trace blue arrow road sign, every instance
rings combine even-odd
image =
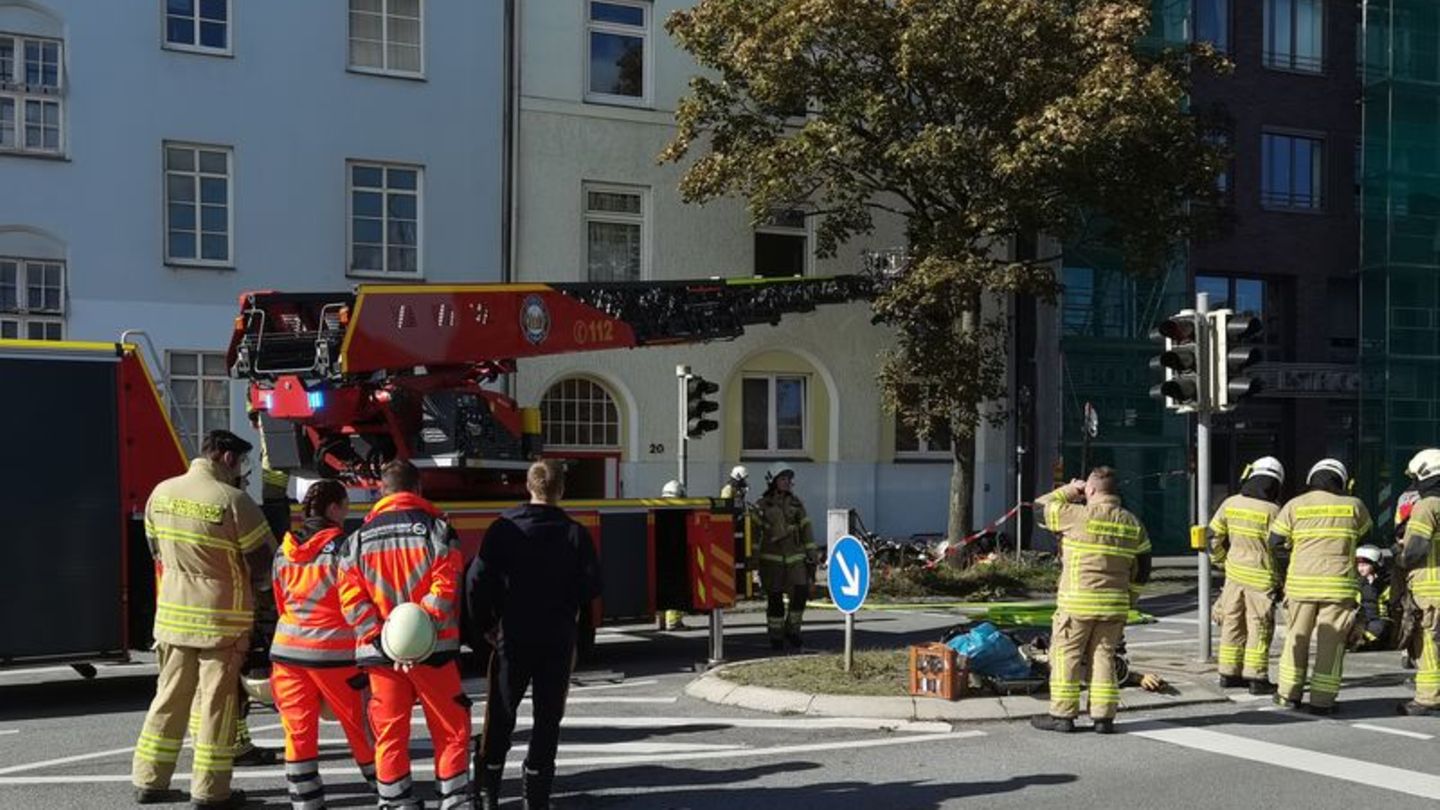
[[[833,548],[828,566],[828,583],[831,600],[842,613],[852,614],[862,606],[867,596],[870,582],[870,566],[864,547],[854,536],[846,535],[837,540]]]

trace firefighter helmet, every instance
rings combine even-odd
[[[1406,472],[1408,476],[1417,480],[1423,480],[1440,474],[1440,449],[1427,448],[1420,451],[1413,456],[1407,465]]]
[[[746,467],[742,465],[736,465],[731,471],[729,477],[731,481],[744,482],[748,481],[748,471]]]
[[[1340,478],[1344,486],[1348,487],[1351,481],[1347,469],[1343,463],[1333,458],[1326,458],[1318,462],[1312,467],[1307,475],[1307,484],[1312,482],[1316,475],[1321,472],[1331,472]]]
[[[1271,456],[1267,456],[1256,460],[1248,466],[1241,477],[1246,479],[1258,475],[1263,475],[1273,478],[1283,485],[1285,478],[1285,470],[1283,464],[1277,459]]]
[[[685,487],[677,480],[671,480],[666,483],[662,489],[662,497],[667,498],[681,498],[685,497],[686,493]]]
[[[254,677],[242,675],[241,681],[243,690],[250,700],[263,705],[271,706],[275,705],[271,683],[269,677]]]
[[[766,472],[766,480],[768,484],[785,475],[789,475],[793,478],[795,473],[793,467],[788,463],[783,461],[772,464]]]
[[[435,625],[430,616],[418,604],[407,602],[395,607],[385,621],[381,633],[381,647],[386,656],[399,663],[419,663],[429,656],[434,649],[437,637]]]
[[[1377,567],[1381,564],[1382,556],[1382,552],[1378,547],[1371,545],[1357,547],[1354,557],[1358,560],[1362,559],[1370,562]]]

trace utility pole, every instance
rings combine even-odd
[[[678,474],[677,481],[688,495],[687,469],[688,465],[688,390],[687,384],[690,377],[690,369],[688,365],[681,364],[676,366],[678,394],[677,416],[678,430],[677,440]]]

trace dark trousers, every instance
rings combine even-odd
[[[809,593],[809,585],[795,585],[788,589],[789,603],[787,613],[786,598],[786,591],[770,591],[767,595],[767,628],[769,637],[773,640],[781,640],[788,636],[793,637],[799,634]]]
[[[479,775],[484,767],[495,769],[502,767],[511,746],[517,711],[528,686],[532,691],[534,724],[524,765],[528,770],[546,773],[553,772],[558,743],[559,727],[564,713],[574,652],[573,644],[566,646],[553,645],[542,648],[511,648],[503,642],[491,656],[487,678],[488,691],[481,742],[476,752],[475,772]]]

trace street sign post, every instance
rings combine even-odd
[[[834,545],[827,566],[827,578],[831,600],[845,616],[844,668],[848,673],[853,667],[853,641],[854,613],[860,609],[867,596],[870,583],[870,565],[864,546],[853,536],[847,535],[838,539]]]

